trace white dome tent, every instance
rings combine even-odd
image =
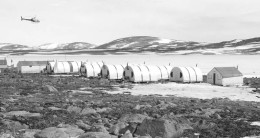
[[[202,82],[202,73],[200,69],[196,67],[174,67],[171,72],[170,75],[170,81],[179,82],[189,82],[187,83],[196,82]]]
[[[104,64],[101,69],[101,72],[100,73],[102,78],[113,79],[118,80],[116,79],[121,79],[123,78],[123,74],[124,68],[126,66],[120,65],[108,65]]]
[[[71,69],[71,67],[69,63],[65,61],[58,61],[55,63],[54,70],[55,75],[57,72],[57,74],[60,73],[70,73]]]
[[[166,67],[160,66],[147,65],[141,64],[143,65],[127,65],[124,70],[124,79],[128,80],[132,82],[154,82],[160,80],[169,79],[169,71],[171,67],[165,66]]]
[[[56,73],[54,74],[59,73],[57,74],[62,73],[78,73],[80,66],[80,62],[70,61],[57,61],[55,62],[48,62],[46,67],[47,73],[51,74],[52,73]]]
[[[79,73],[81,76],[90,77],[96,77],[100,74],[101,70],[101,68],[103,65],[103,63],[101,62],[85,62],[87,63],[82,63],[80,68]]]

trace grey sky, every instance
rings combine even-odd
[[[102,44],[113,40],[119,38],[138,35],[155,36],[165,38],[181,40],[207,42],[215,42],[234,39],[256,37],[260,36],[260,0],[0,0],[0,44],[5,42],[31,45],[31,46],[54,42],[59,43],[80,41],[98,44]],[[30,17],[37,16],[41,21],[38,25],[30,22],[20,21],[20,16]]]

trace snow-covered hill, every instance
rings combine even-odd
[[[17,44],[5,43],[4,43],[0,43],[0,50],[29,50],[32,48],[24,45]]]
[[[119,51],[132,51],[151,52],[162,53],[185,54],[260,54],[260,38],[243,39],[237,39],[229,41],[225,41],[217,43],[196,42],[190,41],[185,41],[169,39],[162,39],[157,37],[143,36],[133,36],[135,37],[130,37],[118,39],[100,46],[96,47],[96,49],[121,50]]]
[[[74,42],[72,43],[49,43],[38,46],[38,49],[43,50],[74,50],[89,49],[94,48],[97,46],[89,43],[83,42]]]
[[[57,54],[57,53],[61,54],[65,53],[70,54],[82,54],[86,53],[91,54],[111,54],[130,53],[134,53],[151,52],[155,53],[176,54],[260,54],[260,37],[253,38],[247,39],[237,39],[215,43],[198,42],[190,41],[185,41],[147,36],[132,36],[134,37],[129,37],[118,39],[102,45],[98,46],[88,43],[84,42],[62,43],[49,43],[41,45],[37,47],[31,47],[23,45],[7,43],[0,43],[0,53],[13,53],[9,51],[12,51],[20,54],[39,53],[45,53],[50,54],[52,53]]]

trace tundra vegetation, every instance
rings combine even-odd
[[[0,76],[0,137],[31,138],[67,138],[71,137],[86,138],[116,137],[127,138],[149,138],[160,137],[164,138],[183,137],[191,137],[199,133],[201,138],[218,137],[229,137],[260,136],[260,126],[252,125],[252,122],[260,121],[260,103],[256,102],[238,101],[232,101],[228,99],[203,99],[176,97],[174,96],[163,97],[159,95],[146,95],[134,96],[127,92],[122,92],[122,94],[109,94],[104,91],[112,91],[125,87],[132,88],[134,84],[113,81],[97,78],[87,78],[75,76],[50,76],[43,74],[20,74],[10,70],[5,70]]]

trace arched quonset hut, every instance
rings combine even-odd
[[[124,75],[124,79],[128,80],[132,82],[150,82],[157,81],[163,79],[169,79],[167,70],[170,70],[164,67],[160,66],[144,65],[129,65],[125,67],[123,75]]]
[[[85,62],[87,63],[82,63],[80,68],[79,73],[81,76],[92,77],[96,77],[100,74],[101,70],[101,68],[103,65],[103,63],[101,62]]]
[[[17,69],[19,73],[40,73],[46,68],[47,62],[48,61],[19,61],[17,64]]]
[[[79,72],[80,64],[81,64],[80,62],[70,61],[58,61],[54,62],[48,62],[46,67],[47,73],[77,73]]]
[[[100,74],[102,78],[113,79],[122,79],[123,77],[123,73],[125,66],[123,65],[106,65],[104,64],[101,69],[101,70]]]
[[[202,73],[200,69],[196,67],[174,67],[171,72],[170,75],[170,81],[179,82],[201,82],[203,81],[203,77]]]

